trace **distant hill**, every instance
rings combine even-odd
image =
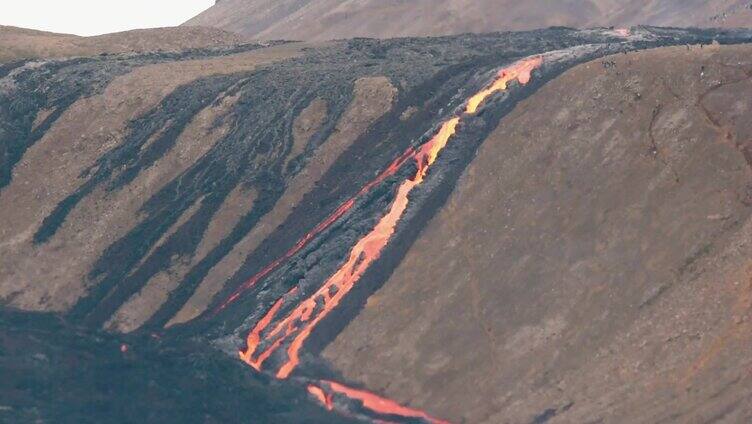
[[[511,0],[367,0],[356,1],[330,0],[223,0],[184,24],[216,27],[260,39],[322,40],[359,37],[433,36],[471,32],[488,32],[504,30],[522,30],[553,26],[583,27],[643,24],[665,26],[733,27],[752,25],[752,2],[737,0],[646,0],[626,2],[611,0],[565,0],[553,2],[546,0],[515,1]]]
[[[186,49],[227,46],[239,43],[241,37],[226,31],[214,28],[190,27],[144,29],[87,37],[47,32],[9,26],[0,26],[0,63],[21,59],[81,56],[90,56],[105,53],[119,53],[152,51],[156,50],[173,51]]]

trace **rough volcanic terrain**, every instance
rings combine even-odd
[[[640,0],[636,1],[594,0],[526,0],[371,0],[353,1],[331,0],[222,0],[185,24],[220,28],[258,39],[321,40],[362,37],[430,36],[510,30],[527,30],[558,25],[584,28],[598,26],[625,26],[642,24],[651,25],[689,27],[749,27],[752,23],[752,3],[748,0]]]
[[[65,419],[74,423],[118,414],[124,421],[164,421],[178,413],[201,422],[332,422],[348,420],[399,422],[538,422],[565,417],[626,417],[636,403],[646,418],[669,416],[695,400],[735,414],[713,390],[737,397],[738,390],[722,391],[744,365],[740,351],[727,375],[694,390],[729,343],[743,343],[745,300],[735,305],[734,327],[722,319],[723,304],[698,291],[682,298],[680,290],[698,290],[712,264],[742,291],[743,256],[750,198],[748,96],[736,96],[749,80],[748,46],[720,46],[752,42],[750,30],[687,30],[638,27],[631,30],[574,30],[565,28],[419,39],[359,39],[321,44],[286,43],[197,46],[174,52],[123,53],[64,59],[28,59],[0,65],[0,294],[4,307],[0,337],[0,367],[14,372],[2,390],[0,412],[14,421]],[[668,367],[662,354],[628,356],[640,365],[620,360],[617,342],[640,347],[633,339],[646,332],[665,343],[691,343],[682,326],[697,306],[705,337],[692,348],[707,348],[683,384],[691,399],[674,398],[656,373]],[[663,316],[675,316],[664,331],[645,324]],[[62,395],[78,372],[85,383]],[[656,384],[654,393],[638,385]]]

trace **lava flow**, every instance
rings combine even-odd
[[[374,187],[382,182],[387,178],[397,172],[404,163],[411,158],[414,153],[414,149],[410,148],[402,155],[395,160],[373,180],[368,183],[353,197],[349,199],[342,204],[331,214],[326,219],[320,223],[312,230],[306,234],[290,249],[282,256],[273,261],[256,274],[239,286],[227,299],[214,309],[213,314],[214,315],[221,311],[240,297],[245,292],[251,288],[263,278],[273,271],[287,259],[293,256],[304,247],[317,235],[326,229],[349,210],[350,210],[355,203],[357,199],[370,191]]]
[[[290,249],[283,255],[273,261],[238,287],[227,299],[214,309],[213,314],[216,314],[238,299],[242,294],[254,286],[286,260],[296,254],[316,236],[326,229],[352,208],[358,198],[363,196],[373,188],[398,171],[404,163],[416,156],[416,150],[410,147],[374,179],[368,183],[354,196],[343,203],[331,214],[311,231],[306,234]],[[475,114],[481,102],[496,91],[505,90],[508,83],[516,78],[521,84],[525,84],[529,81],[531,71],[539,66],[543,60],[539,57],[521,61],[510,67],[502,70],[494,83],[468,100],[465,113]],[[431,154],[435,156],[445,145],[436,146]]]
[[[449,424],[448,422],[433,417],[421,411],[405,407],[391,400],[380,397],[364,390],[354,389],[332,381],[323,380],[316,384],[308,384],[308,391],[321,402],[324,407],[328,410],[335,410],[334,400],[335,396],[340,396],[348,400],[358,401],[362,407],[373,413],[380,415],[398,416],[406,418],[421,419],[431,424]]]
[[[346,262],[313,294],[297,303],[297,287],[292,290],[278,300],[247,335],[247,348],[239,353],[241,360],[260,372],[265,362],[280,349],[285,347],[285,357],[275,375],[280,379],[288,378],[299,363],[299,352],[313,330],[341,301],[351,290],[374,261],[378,259],[394,233],[396,227],[408,206],[410,192],[423,181],[429,169],[455,133],[463,116],[477,113],[479,106],[492,94],[506,89],[509,82],[515,80],[524,85],[530,80],[532,71],[542,64],[541,56],[520,61],[500,71],[493,83],[468,99],[464,112],[445,121],[433,137],[418,148],[410,148],[375,179],[369,183],[302,239],[286,254],[273,262],[239,288],[220,306],[220,310],[235,300],[245,291],[274,269],[284,260],[299,251],[307,242],[334,222],[353,206],[357,199],[397,171],[412,158],[418,168],[413,176],[401,182],[388,212],[378,222],[373,229],[359,240],[352,249]],[[352,399],[361,401],[364,407],[377,413],[399,415],[408,418],[420,418],[436,423],[440,422],[419,411],[415,411],[367,392],[351,389],[334,382],[325,382],[331,393],[327,393],[323,387],[312,385],[307,389],[329,409],[333,408],[332,393]],[[288,303],[292,308],[288,314],[277,317]]]

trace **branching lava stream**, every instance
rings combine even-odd
[[[461,113],[443,122],[434,136],[418,148],[410,148],[375,179],[360,190],[357,195],[344,203],[329,217],[301,239],[293,248],[238,288],[217,310],[224,308],[287,259],[297,252],[318,234],[332,224],[353,206],[356,200],[388,177],[394,175],[408,160],[414,160],[417,167],[415,175],[401,182],[389,210],[378,222],[373,229],[359,240],[351,250],[347,260],[316,292],[299,301],[296,287],[278,300],[248,334],[246,349],[239,352],[241,359],[259,372],[263,370],[265,362],[273,355],[282,361],[275,374],[278,379],[288,378],[298,365],[300,350],[313,330],[341,301],[351,290],[374,261],[378,259],[394,233],[396,227],[409,204],[409,195],[414,188],[421,184],[440,153],[451,139],[464,116],[476,114],[480,105],[490,96],[507,88],[508,83],[515,80],[524,85],[530,80],[532,71],[541,65],[542,57],[532,57],[515,63],[499,72],[494,82],[468,99]],[[431,423],[444,423],[422,412],[404,407],[394,402],[364,391],[349,388],[330,380],[308,385],[308,391],[328,409],[336,408],[332,397],[339,396],[362,402],[362,407],[378,414],[425,420]],[[291,308],[287,315],[279,312]]]

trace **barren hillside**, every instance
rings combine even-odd
[[[6,26],[0,26],[0,63],[33,58],[52,58],[135,52],[162,51],[176,51],[180,50],[227,46],[241,44],[240,36],[214,28],[186,27],[136,30],[90,37],[83,37],[45,32]]]
[[[571,0],[559,1],[537,0],[523,1],[501,0],[377,0],[354,1],[332,0],[223,0],[185,24],[217,27],[258,39],[321,40],[357,37],[375,37],[428,36],[513,30],[524,30],[555,26],[587,27],[602,26],[658,25],[663,26],[735,27],[752,25],[752,2],[744,0],[644,0],[627,2],[610,0]]]
[[[750,31],[636,27],[629,30],[564,28],[429,38],[359,39],[321,43],[214,44],[177,37],[175,51],[131,52],[138,44],[151,51],[152,34],[104,37],[101,45],[129,52],[58,59],[28,59],[0,65],[0,368],[0,421],[103,422],[114,415],[124,422],[202,421],[207,422],[416,422],[677,421],[748,417],[749,226],[752,190],[750,167]]]

